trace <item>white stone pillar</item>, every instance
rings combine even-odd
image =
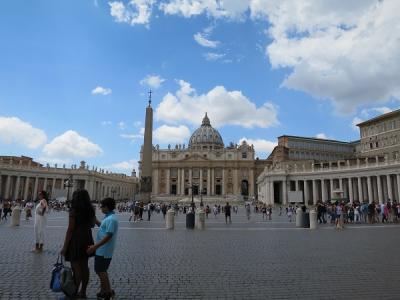
[[[326,198],[326,190],[325,181],[322,177],[321,182],[321,190],[322,202],[325,203],[326,203],[327,199]]]
[[[299,181],[297,180],[295,180],[295,191],[299,191]]]
[[[47,178],[44,179],[43,189],[41,190],[47,191]]]
[[[255,186],[254,182],[255,182],[254,178],[253,169],[250,169],[248,170],[249,174],[249,196],[253,196],[255,195],[254,190],[255,190],[254,187]]]
[[[381,179],[379,175],[376,176],[377,180],[377,184],[378,194],[378,198],[379,204],[382,204],[383,203],[383,199],[382,186]]]
[[[10,197],[10,191],[11,177],[9,174],[6,179],[6,183],[5,188],[4,198],[7,199]]]
[[[190,188],[189,191],[189,195],[192,195],[193,194],[192,185],[192,170],[190,167],[189,172],[189,184]]]
[[[393,195],[392,184],[390,174],[388,174],[387,176],[386,174],[387,181],[388,197],[392,202],[393,200]]]
[[[51,193],[53,200],[54,198],[54,192],[55,188],[56,178],[53,177],[52,182],[52,188]],[[92,200],[92,197],[91,198]]]
[[[200,177],[199,181],[200,179],[199,186],[199,193],[202,194],[203,190],[203,168],[198,169],[201,171],[199,171],[200,173]]]
[[[166,194],[169,195],[170,195],[170,168],[167,168],[166,171]]]
[[[180,168],[177,168],[177,179],[176,183],[177,181],[176,191],[177,195],[180,195],[180,180],[181,182],[180,173]]]
[[[186,186],[185,177],[185,170],[183,167],[181,170],[181,195],[184,195],[185,193],[185,184]]]
[[[367,179],[367,185],[368,197],[369,203],[372,203],[373,199],[372,186],[371,180],[371,176],[368,176]]]
[[[337,179],[339,180],[339,189],[342,191],[344,191],[343,184],[343,179],[341,178]]]
[[[397,184],[397,190],[398,194],[397,197],[397,202],[399,202],[400,200],[400,174],[396,174]]]
[[[282,203],[283,205],[287,205],[287,181],[285,180],[283,181],[282,182]]]
[[[222,171],[221,187],[221,195],[225,195],[225,169],[223,166]]]
[[[362,187],[362,181],[361,177],[359,177],[357,178],[358,188],[358,200],[361,204],[364,200],[363,198]]]
[[[211,195],[214,195],[215,194],[215,190],[214,192],[215,188],[214,179],[215,173],[214,169],[211,169]]]
[[[207,195],[210,196],[211,194],[211,170],[212,169],[208,168],[207,173]]]
[[[330,199],[334,198],[333,197],[334,183],[334,181],[332,177],[330,180]]]
[[[35,177],[34,189],[32,197],[34,201],[37,197],[38,191],[38,186],[39,178],[37,177]]]
[[[269,202],[272,206],[274,203],[274,182],[271,177],[271,180],[269,184],[270,186]]]
[[[17,176],[15,187],[14,192],[14,200],[18,199],[19,198],[20,182],[20,176]]]
[[[241,193],[240,192],[238,188],[238,171],[239,170],[235,169],[233,171],[233,185],[234,185],[233,187],[234,191],[233,189],[233,194],[237,195]]]
[[[27,200],[28,196],[29,187],[29,183],[30,179],[29,176],[27,176],[25,181],[24,194],[24,200]]]
[[[307,180],[304,180],[304,202],[307,207],[308,205],[309,195],[309,191],[308,187]]]
[[[318,198],[317,182],[315,179],[313,180],[312,181],[313,198],[313,204],[316,205],[318,200],[317,198]]]
[[[352,178],[350,178],[352,177],[348,178],[348,182],[349,190],[348,188],[349,196],[350,203],[353,203],[354,200],[353,193]]]

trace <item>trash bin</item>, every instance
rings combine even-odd
[[[303,215],[304,214],[301,208],[297,208],[296,213],[296,227],[303,227],[304,222]]]
[[[166,229],[174,229],[174,217],[175,213],[174,208],[173,210],[172,208],[168,210],[166,216]]]
[[[304,212],[306,213],[303,213],[303,224],[302,224],[304,228],[310,228],[310,217],[308,212]]]
[[[194,229],[195,225],[195,216],[194,212],[190,212],[186,214],[186,228],[189,229]]]
[[[317,212],[315,210],[311,210],[309,214],[310,218],[310,229],[316,229],[317,227]]]

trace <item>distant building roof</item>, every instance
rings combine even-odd
[[[376,117],[360,123],[356,125],[359,126],[363,126],[374,122],[388,118],[396,115],[400,114],[400,109],[392,111],[391,112],[380,115]]]

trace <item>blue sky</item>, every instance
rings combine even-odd
[[[15,1],[2,2],[0,12],[0,155],[27,155],[44,163],[77,164],[83,159],[89,164],[117,172],[129,173],[137,164],[143,131],[144,115],[149,89],[153,89],[154,127],[154,143],[165,149],[168,144],[187,144],[191,133],[200,125],[206,111],[213,126],[220,131],[225,143],[239,143],[244,139],[253,144],[259,157],[266,158],[276,143],[278,136],[286,134],[351,141],[360,138],[355,123],[398,108],[400,93],[400,29],[400,21],[396,14],[400,7],[397,1],[354,0],[337,2],[310,0],[299,1],[243,0],[220,1],[216,0],[131,0],[127,1],[77,0],[63,1],[53,0]]]

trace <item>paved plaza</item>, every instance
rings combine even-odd
[[[153,214],[151,222],[145,221],[134,223],[128,221],[129,213],[119,214],[120,226],[117,248],[110,269],[112,283],[117,295],[116,299],[400,299],[400,225],[350,225],[338,232],[329,224],[314,230],[296,228],[294,223],[289,223],[286,216],[279,216],[274,212],[273,221],[264,221],[261,214],[252,214],[249,222],[245,217],[244,208],[240,206],[239,213],[232,216],[232,224],[226,225],[223,215],[210,215],[204,231],[185,229],[185,215],[180,214],[176,217],[175,230],[166,230],[162,214]],[[20,227],[10,227],[4,222],[0,224],[0,299],[58,299],[61,295],[49,291],[50,273],[64,239],[67,221],[67,212],[52,212],[48,215],[47,242],[43,254],[36,254],[29,252],[33,245],[33,220],[28,221],[22,220]],[[91,274],[88,295],[94,300],[99,284],[90,260]]]

